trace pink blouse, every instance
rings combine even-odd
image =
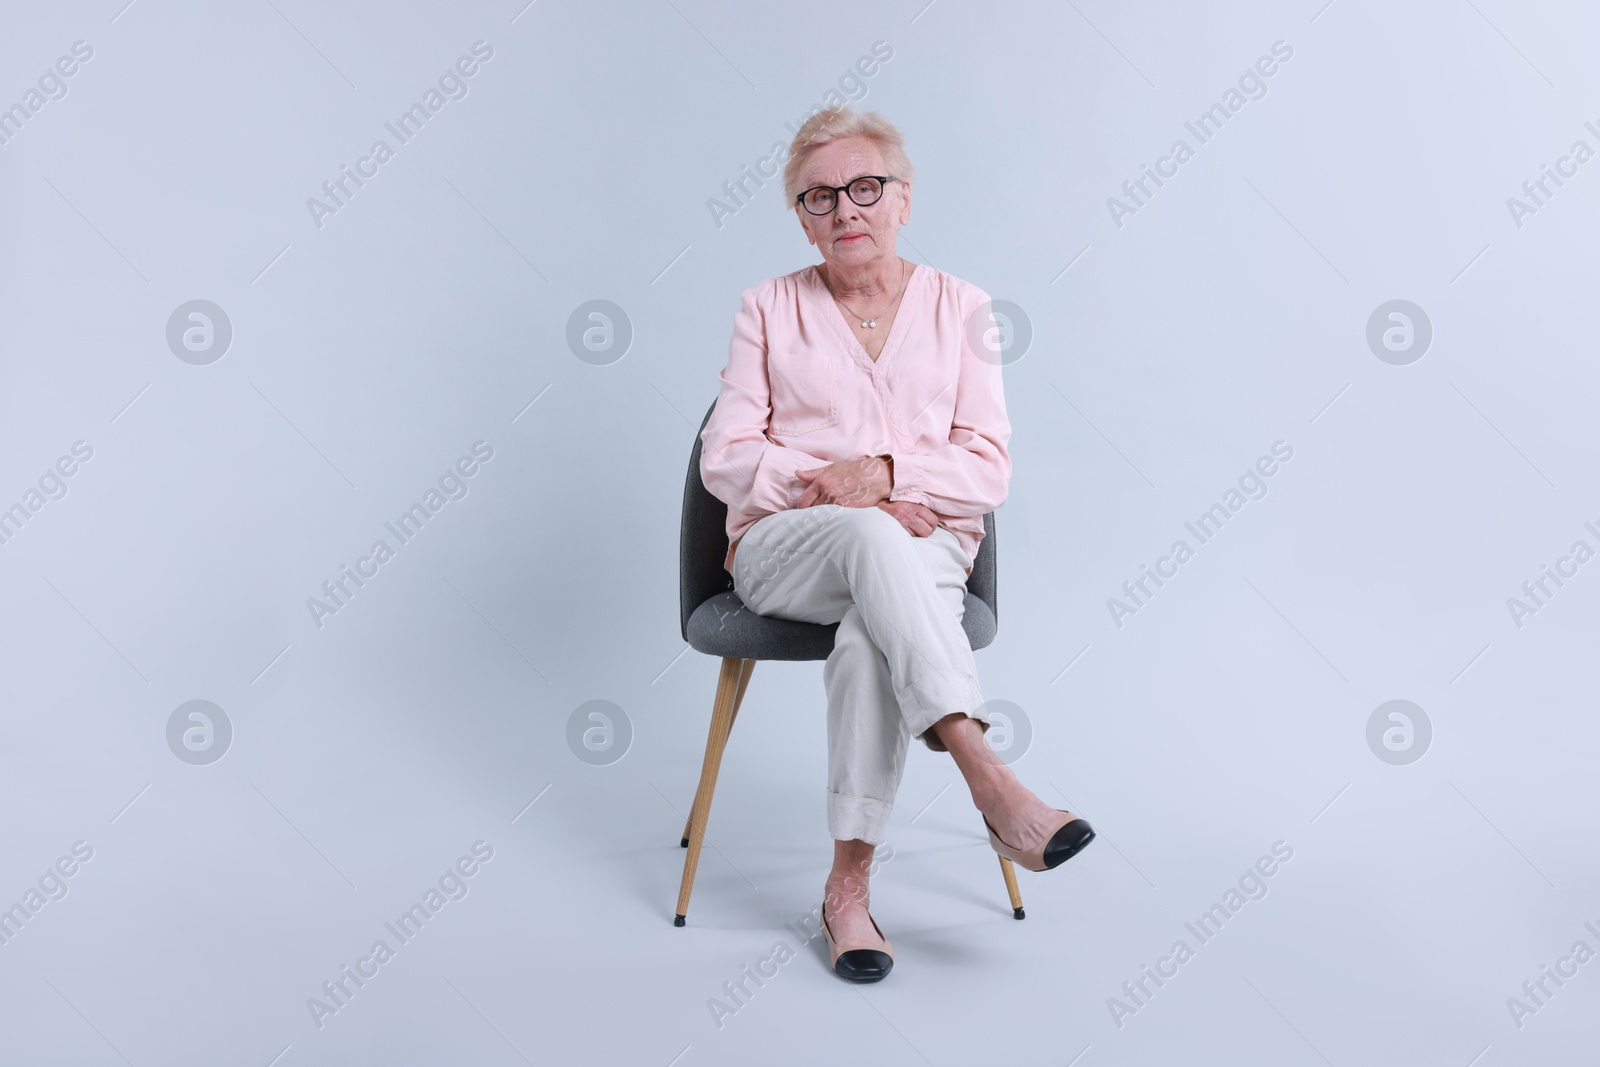
[[[707,490],[728,505],[725,567],[731,574],[734,548],[748,527],[765,515],[793,508],[808,486],[795,472],[873,455],[891,455],[894,464],[890,500],[917,502],[932,510],[973,561],[984,533],[982,516],[1005,501],[1012,468],[1007,446],[1012,433],[1004,402],[1001,367],[988,352],[976,355],[968,335],[969,318],[982,313],[989,296],[975,285],[921,263],[909,273],[900,306],[878,358],[873,360],[851,332],[815,265],[765,281],[743,293],[714,410],[702,434],[701,475]]]

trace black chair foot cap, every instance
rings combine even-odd
[[[685,915],[678,914],[680,915],[675,915],[674,922],[674,927],[684,927],[686,924],[686,919]]]
[[[689,845],[689,840],[687,837],[683,837],[680,843],[680,847],[687,848]]]
[[[1023,907],[1014,908],[1014,919],[1019,920],[1025,919],[1025,911]]]

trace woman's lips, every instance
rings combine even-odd
[[[840,243],[848,242],[859,239],[863,239],[867,236],[863,233],[850,233],[842,236],[838,239]]]

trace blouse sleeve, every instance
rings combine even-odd
[[[715,407],[702,434],[701,475],[707,490],[730,507],[747,512],[773,513],[792,509],[806,486],[794,475],[797,470],[827,466],[827,462],[797,448],[776,445],[765,436],[771,415],[765,320],[758,298],[761,286],[744,291],[735,319],[727,365],[719,375],[719,392]]]
[[[965,325],[968,318],[989,302],[986,294],[974,288],[972,298],[958,317],[961,328],[957,392],[948,443],[926,454],[893,452],[893,486],[888,499],[909,501],[925,505],[938,514],[953,517],[976,517],[999,508],[1006,500],[1012,467],[1008,449],[1011,431],[1003,394],[1001,364],[973,353]]]

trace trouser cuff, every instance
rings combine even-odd
[[[828,819],[830,835],[836,840],[846,841],[859,839],[875,846],[883,842],[893,803],[874,798],[850,796],[830,791],[828,795]]]
[[[925,676],[899,693],[897,698],[914,737],[922,741],[933,752],[947,752],[947,748],[931,728],[934,723],[953,713],[964,714],[978,721],[986,734],[990,726],[989,716],[979,684],[967,674]],[[955,705],[951,705],[951,694],[956,694]]]

